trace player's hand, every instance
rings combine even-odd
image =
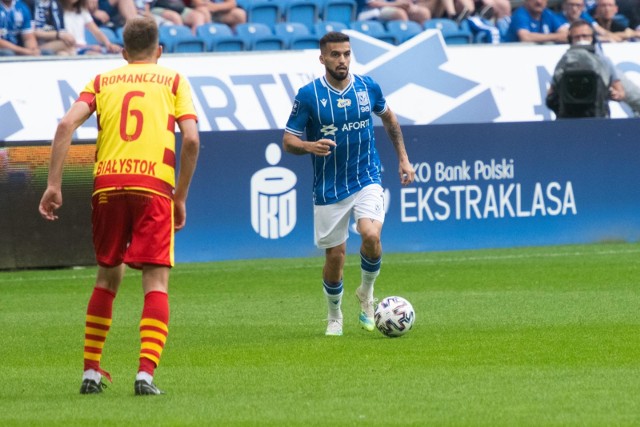
[[[44,219],[52,221],[58,219],[58,215],[55,215],[55,211],[62,206],[62,195],[60,191],[52,188],[48,187],[45,191],[40,202],[39,207],[39,211],[41,215]]]
[[[615,101],[622,101],[624,98],[624,92],[613,87],[610,87],[609,91],[610,95],[610,99],[614,100]]]
[[[401,184],[406,186],[410,184],[414,181],[415,177],[415,172],[412,166],[408,159],[400,162],[399,167],[399,172],[400,176]]]
[[[107,42],[106,48],[109,53],[119,53],[122,51],[122,47],[116,44],[113,44],[109,42],[108,44]]]
[[[186,205],[184,201],[178,201],[174,200],[174,231],[178,231],[185,227],[186,221]]]
[[[317,156],[321,156],[325,157],[329,155],[334,147],[336,147],[336,143],[329,139],[321,139],[311,144],[310,153]]]

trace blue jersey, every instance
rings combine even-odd
[[[49,31],[59,31],[64,29],[63,20],[63,11],[56,0],[37,0],[35,4],[33,20],[34,20],[35,29]]]
[[[15,45],[23,46],[21,36],[21,34],[25,34],[33,32],[32,23],[32,16],[29,7],[23,1],[13,1],[9,7],[2,2],[0,2],[0,38],[8,41]]]
[[[546,34],[555,33],[562,26],[562,22],[558,18],[556,14],[549,9],[545,8],[542,12],[541,16],[539,20],[533,18],[527,10],[522,5],[512,13],[510,25],[505,36],[505,42],[519,42],[518,30],[525,29],[532,33],[537,33]]]
[[[375,143],[372,112],[381,116],[387,109],[386,101],[378,84],[370,77],[351,74],[349,85],[341,91],[331,87],[324,76],[313,81],[300,89],[295,98],[291,114],[286,125],[285,131],[301,138],[306,128],[306,140],[315,141],[325,138],[333,140],[337,145],[327,157],[311,155],[314,172],[314,204],[319,205],[327,205],[343,200],[368,185],[381,182],[381,165]]]

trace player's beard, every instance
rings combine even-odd
[[[338,69],[334,70],[329,69],[327,70],[331,77],[337,81],[341,81],[345,80],[348,76],[349,72],[348,68],[343,68],[345,69],[336,70]]]

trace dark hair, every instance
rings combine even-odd
[[[159,38],[157,25],[154,17],[138,17],[127,20],[124,27],[123,34],[124,47],[128,54],[133,58],[144,57],[150,54],[157,47]]]
[[[336,43],[349,42],[350,40],[349,36],[345,33],[334,31],[330,31],[325,34],[320,40],[319,44],[321,51],[329,43]]]
[[[577,19],[577,20],[571,23],[569,27],[569,31],[579,27],[586,26],[592,29],[592,34],[594,33],[593,29],[590,23],[585,20],[581,19]]]
[[[63,10],[71,10],[77,14],[81,13],[82,10],[87,8],[86,3],[88,2],[85,0],[80,0],[74,4],[71,3],[72,0],[61,0],[60,3],[62,7]]]

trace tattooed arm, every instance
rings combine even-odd
[[[395,149],[399,162],[399,173],[401,182],[404,186],[410,184],[415,179],[415,172],[409,160],[404,143],[402,132],[395,113],[388,108],[380,117],[383,123],[385,130]]]

